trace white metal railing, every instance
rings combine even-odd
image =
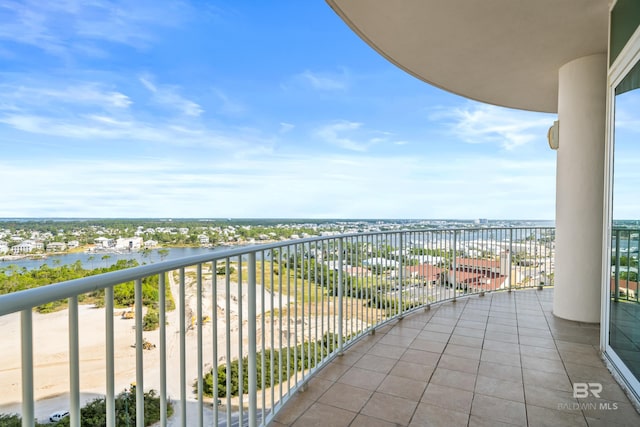
[[[42,304],[68,298],[70,426],[80,426],[80,384],[83,373],[78,330],[82,320],[78,310],[78,296],[104,289],[105,304],[104,355],[105,372],[106,426],[116,426],[116,389],[136,381],[136,426],[144,426],[144,390],[156,388],[160,398],[160,425],[167,426],[167,409],[170,402],[181,425],[266,425],[295,391],[303,387],[311,376],[349,345],[386,322],[432,304],[472,294],[553,284],[554,228],[517,228],[437,229],[354,234],[310,238],[241,248],[137,267],[0,296],[0,316],[21,312],[21,348],[2,350],[20,352],[23,427],[35,425],[34,406],[39,396],[33,382],[39,366],[34,364],[33,309]],[[116,368],[114,287],[132,280],[135,284],[135,378],[125,378]],[[143,331],[143,280],[158,276],[159,331],[157,335],[158,369],[145,368],[150,362],[143,346],[149,333]],[[165,297],[167,285],[172,289],[178,315],[174,323],[168,321]],[[204,395],[207,379],[211,380],[212,409]],[[233,367],[231,361],[246,358],[247,375],[242,362]],[[187,411],[188,405],[195,406],[197,415]],[[196,352],[195,366],[187,361]],[[188,346],[195,333],[196,343]],[[172,377],[177,368],[179,381]]]

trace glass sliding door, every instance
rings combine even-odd
[[[640,242],[640,61],[636,57],[635,62],[621,78],[613,89],[613,169],[612,190],[611,267],[609,309],[608,345],[634,377],[636,384],[640,379],[640,289],[638,285],[639,280]]]

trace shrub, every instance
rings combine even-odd
[[[150,331],[155,330],[159,328],[159,312],[153,308],[149,308],[143,319],[143,331]]]

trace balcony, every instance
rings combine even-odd
[[[291,425],[296,426],[495,426],[502,425],[589,426],[640,425],[640,417],[599,356],[599,326],[556,319],[552,314],[553,289],[523,290],[515,292],[499,292],[444,303],[425,311],[415,313],[377,329],[374,334],[362,338],[315,375],[305,390],[297,394],[276,416],[271,426]],[[586,398],[574,398],[573,387],[575,383],[597,383],[603,385],[598,399],[590,392]]]
[[[104,425],[114,426],[123,409],[116,404],[119,393],[134,383],[131,420],[139,426],[145,425],[144,392],[153,389],[159,397],[159,425],[351,425],[453,425],[544,424],[593,425],[638,424],[639,417],[598,356],[598,327],[559,320],[551,314],[554,256],[554,229],[531,227],[527,228],[438,229],[370,233],[307,238],[266,245],[246,247],[138,267],[0,296],[0,320],[6,333],[0,339],[3,350],[0,382],[11,388],[0,405],[0,412],[18,412],[25,427],[46,416],[52,402],[70,413],[70,426],[80,426],[81,407],[90,395],[105,399]],[[159,330],[143,332],[143,316],[152,307],[159,311]],[[122,287],[135,289],[135,306],[128,308],[115,307]],[[63,299],[65,309],[51,315],[34,312],[34,308]],[[169,310],[168,295],[175,299],[176,310]],[[157,290],[151,300],[145,289]],[[84,303],[98,300],[100,308]]]

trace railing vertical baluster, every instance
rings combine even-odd
[[[312,363],[312,353],[311,349],[312,343],[312,324],[311,320],[312,306],[312,296],[311,292],[312,288],[311,281],[311,248],[310,243],[307,243],[307,254],[306,258],[307,266],[308,297],[309,300],[308,305],[308,336],[308,349],[307,354],[308,366],[310,370],[314,366]]]
[[[202,308],[202,264],[198,263],[196,269],[196,314],[197,346],[196,352],[197,354],[197,396],[198,400],[197,404],[198,410],[198,426],[203,427],[204,417],[203,387],[204,383],[203,378],[203,329],[202,325],[203,321]]]
[[[287,382],[287,395],[289,395],[291,391],[291,383],[289,380],[291,377],[290,367],[291,349],[291,325],[292,327],[291,318],[291,288],[290,290],[291,282],[291,246],[287,244],[286,272],[287,301],[287,349],[286,360],[287,376],[286,374]]]
[[[159,335],[160,369],[160,427],[166,427],[167,423],[167,381],[166,338],[166,274],[172,274],[170,273],[163,272],[159,274],[159,285],[158,289],[159,297]]]
[[[456,292],[458,284],[457,279],[457,231],[453,229],[453,250],[452,265],[453,273],[452,271],[453,277],[453,286],[452,288],[453,292],[453,296],[452,301],[455,302],[456,300],[456,296],[457,292]]]
[[[403,264],[404,257],[403,254],[404,247],[403,246],[403,234],[401,231],[397,236],[399,256],[398,264],[399,268],[398,274],[399,286],[398,285],[399,293],[399,309],[400,319],[402,319],[405,310],[404,305],[404,285],[403,281],[404,277],[403,270],[404,269]]]
[[[275,344],[275,323],[276,321],[274,317],[275,307],[275,288],[274,265],[275,262],[273,248],[270,251],[271,266],[270,271],[270,297],[271,301],[270,312],[271,344],[270,359],[270,376],[271,404],[270,406],[272,413],[275,406],[275,391],[274,364],[275,362],[274,358]]]
[[[266,370],[265,358],[266,334],[267,334],[265,321],[266,315],[266,306],[265,293],[267,289],[265,279],[265,251],[261,251],[261,315],[261,370],[262,409],[261,419],[263,424],[265,422],[266,412]]]
[[[212,331],[212,371],[213,381],[213,425],[218,426],[219,417],[218,376],[218,325],[217,302],[217,262],[215,259],[211,265],[212,276],[211,309]]]
[[[180,376],[180,392],[181,426],[186,427],[187,410],[186,405],[186,292],[185,269],[183,266],[179,271],[179,318],[180,354]]]
[[[144,427],[144,397],[143,374],[144,370],[143,361],[143,337],[142,320],[143,316],[142,303],[142,279],[135,279],[134,285],[135,301],[136,353],[136,427]]]
[[[248,350],[248,376],[249,410],[248,417],[249,427],[255,427],[257,419],[257,371],[256,342],[257,324],[256,309],[256,253],[251,251],[248,255]]]
[[[238,332],[239,336],[238,341],[238,381],[239,413],[239,426],[244,426],[244,369],[242,361],[244,355],[243,346],[243,307],[242,303],[243,299],[243,293],[242,289],[243,281],[242,255],[237,255],[238,269],[238,287],[237,291],[238,307]]]
[[[509,249],[508,258],[509,262],[507,267],[508,269],[508,290],[510,293],[512,289],[513,275],[513,239],[513,228],[509,228]]]
[[[79,427],[80,423],[79,369],[79,331],[78,296],[73,296],[68,299],[69,305],[68,313],[69,341],[69,362],[70,384],[70,417],[70,427]]]
[[[22,427],[33,427],[35,424],[34,409],[35,411],[34,398],[33,357],[33,333],[32,310],[30,307],[21,311],[21,351],[22,389]]]
[[[225,264],[225,329],[226,327],[225,336],[226,352],[225,356],[226,368],[226,426],[232,426],[231,399],[231,386],[232,384],[231,379],[232,375],[231,368],[231,308],[230,299],[231,301],[230,279],[230,258],[227,256]]]
[[[298,295],[298,245],[294,243],[293,247],[294,251],[293,258],[293,279],[294,291],[293,289],[294,297],[294,320],[293,324],[294,332],[294,351],[293,349],[294,357],[294,388],[298,381],[298,372],[299,368],[298,361]],[[291,257],[288,259],[291,260]],[[303,377],[304,379],[304,372]]]
[[[112,285],[105,289],[105,348],[106,370],[106,395],[105,399],[106,407],[106,427],[115,427],[116,423],[115,414],[115,368],[114,359],[115,355],[114,338],[114,290]]]
[[[278,318],[279,326],[279,334],[278,341],[279,349],[278,356],[279,394],[279,400],[281,401],[284,395],[283,382],[283,368],[282,364],[283,354],[283,338],[282,340],[283,326],[283,283],[282,276],[287,272],[282,263],[282,250],[278,250],[278,287],[279,309],[279,314]]]
[[[337,327],[338,331],[338,353],[341,354],[343,353],[343,239],[342,237],[338,239],[338,308],[338,323]]]

